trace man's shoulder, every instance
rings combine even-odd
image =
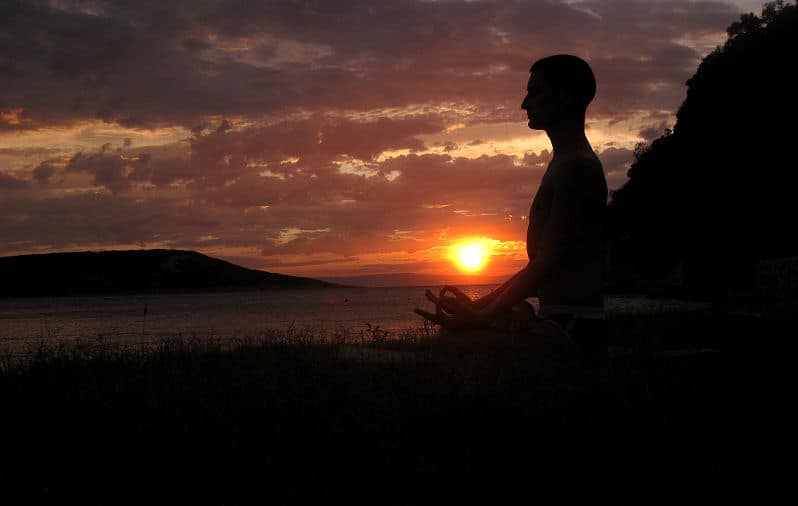
[[[593,153],[578,153],[571,155],[567,155],[552,162],[552,179],[555,185],[565,184],[569,185],[578,184],[582,182],[586,183],[590,181],[595,181],[596,176],[603,176],[603,167],[598,157]]]
[[[561,170],[577,170],[585,168],[590,168],[601,167],[601,161],[595,153],[591,152],[578,152],[561,156],[552,160],[552,166],[553,166]]]

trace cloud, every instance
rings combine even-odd
[[[633,150],[613,147],[604,150],[598,153],[603,166],[607,181],[607,185],[610,190],[616,189],[623,185],[628,180],[627,173],[633,158]]]
[[[50,160],[43,162],[36,167],[33,171],[33,177],[39,184],[43,186],[48,184],[49,180],[57,170]]]
[[[206,184],[213,176],[208,167],[231,152],[234,159],[245,154],[269,157],[286,154],[258,142],[264,138],[263,130],[225,132],[215,131],[194,141],[191,156],[185,160],[133,154],[124,149],[107,146],[95,152],[74,154],[59,170],[55,162],[44,163],[32,171],[32,178],[48,186],[28,188],[16,198],[0,201],[0,241],[25,240],[43,246],[62,249],[83,244],[162,244],[177,247],[252,248],[267,256],[304,254],[308,251],[350,257],[365,253],[415,252],[439,244],[443,229],[451,236],[476,233],[516,240],[525,232],[522,221],[507,222],[506,214],[525,215],[549,154],[531,155],[522,160],[507,155],[485,156],[476,159],[456,158],[444,154],[406,155],[370,162],[373,171],[361,173],[341,171],[334,163],[343,151],[369,156],[374,149],[360,142],[339,144],[305,162],[291,162],[283,175],[268,174],[262,167],[234,162],[233,179],[219,177],[218,184]],[[417,130],[386,124],[387,128],[372,140],[379,145],[393,145],[384,132],[395,132],[397,138],[409,138]],[[360,126],[347,125],[348,129],[359,131]],[[57,171],[65,177],[52,178]],[[225,167],[212,166],[223,173]],[[181,185],[168,184],[179,179]]]
[[[0,185],[0,252],[140,245],[193,248],[247,261],[248,265],[311,269],[314,265],[347,268],[368,263],[377,272],[398,265],[440,266],[440,261],[427,257],[462,236],[483,235],[507,242],[524,240],[530,203],[551,156],[538,139],[527,143],[520,128],[525,122],[520,106],[531,62],[549,54],[568,52],[585,56],[598,76],[598,95],[588,112],[590,122],[625,138],[619,143],[603,132],[599,154],[611,189],[623,184],[636,140],[652,140],[669,124],[705,45],[737,17],[737,9],[719,1],[448,1],[229,2],[213,0],[152,3],[96,0],[90,3],[7,0],[0,9],[0,79],[4,92],[0,99]],[[57,127],[71,131],[49,145],[33,146],[32,137],[50,135]],[[163,146],[147,145],[155,137]]]
[[[0,190],[18,190],[27,187],[27,182],[24,180],[2,171],[0,171]]]
[[[112,185],[119,185],[126,177],[149,181],[159,187],[177,181],[191,182],[205,189],[230,184],[241,178],[250,179],[259,173],[267,173],[279,178],[305,171],[308,175],[336,171],[342,162],[347,160],[372,161],[386,150],[408,149],[414,151],[424,149],[424,143],[416,136],[441,131],[444,127],[439,119],[424,116],[398,120],[383,118],[365,121],[355,121],[340,117],[316,117],[306,120],[278,122],[267,126],[235,129],[233,123],[225,120],[216,128],[195,130],[195,134],[190,140],[190,157],[163,159],[141,156],[136,159],[134,171],[128,174],[124,168],[131,165],[130,158],[118,153],[95,155],[90,159],[80,159],[83,170],[103,175],[104,180],[96,180],[112,189]]]
[[[649,143],[663,135],[668,127],[668,123],[664,122],[664,121],[654,126],[642,129],[639,133],[639,136],[645,141]]]
[[[66,166],[66,172],[83,172],[93,175],[93,184],[97,186],[104,186],[116,194],[129,190],[131,186],[131,179],[135,179],[147,162],[147,157],[127,157],[119,150],[110,153],[104,145],[100,152],[89,154],[79,152],[70,159]],[[39,178],[35,173],[34,177]]]
[[[0,228],[8,234],[0,240],[23,237],[34,244],[62,248],[86,244],[138,244],[222,251],[247,247],[255,257],[278,259],[290,266],[309,253],[328,255],[318,265],[329,265],[330,259],[426,251],[465,236],[484,236],[506,241],[524,241],[529,207],[552,154],[547,151],[528,152],[522,157],[500,154],[468,158],[444,152],[412,152],[421,133],[444,131],[444,123],[435,116],[415,116],[400,120],[386,119],[356,121],[346,118],[320,116],[262,126],[242,126],[226,120],[196,131],[186,145],[189,151],[178,157],[179,149],[152,149],[123,141],[118,148],[107,144],[92,152],[78,152],[65,160],[48,159],[33,170],[30,177],[42,188],[32,187],[18,199],[0,205]],[[625,176],[632,153],[630,149],[610,148],[599,152],[611,186]],[[383,157],[384,150],[409,149],[407,154]]]
[[[171,2],[167,5],[102,0],[91,4],[12,1],[5,2],[0,26],[9,35],[0,51],[5,95],[0,99],[3,129],[19,129],[97,118],[130,126],[178,125],[192,127],[210,116],[278,116],[294,111],[361,111],[418,104],[458,103],[475,105],[475,119],[495,121],[517,120],[529,65],[537,58],[556,52],[571,52],[585,56],[596,69],[600,92],[590,114],[622,117],[640,109],[673,109],[683,96],[683,84],[701,56],[683,42],[720,33],[738,15],[735,7],[719,2],[618,0],[613,2],[593,1],[567,4],[548,1],[444,2],[397,1],[378,3],[356,0],[333,2]]]
[[[40,147],[18,147],[0,148],[0,157],[16,157],[14,158],[34,156],[39,157],[48,155],[60,151],[60,148],[44,147]]]

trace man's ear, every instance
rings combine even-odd
[[[569,88],[561,87],[557,89],[556,88],[555,93],[556,99],[559,105],[569,108],[573,106],[575,102],[573,94]]]
[[[555,98],[558,107],[561,111],[570,113],[571,112],[575,112],[579,110],[579,105],[574,93],[570,89],[561,87],[555,91]]]

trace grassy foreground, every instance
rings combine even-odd
[[[618,317],[611,322],[613,353],[608,360],[588,362],[519,349],[491,348],[439,353],[426,331],[393,336],[373,327],[361,345],[294,331],[236,342],[164,340],[146,349],[121,348],[95,342],[56,348],[42,346],[28,355],[7,355],[0,360],[0,483],[5,497],[21,497],[19,504],[67,503],[94,504],[442,504],[591,503],[630,504],[717,503],[730,498],[758,503],[786,489],[793,478],[796,417],[795,333],[789,318],[780,320],[702,313]]]

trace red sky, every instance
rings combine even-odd
[[[11,2],[0,9],[0,255],[82,250],[156,248],[192,249],[253,268],[322,278],[408,272],[447,276],[457,271],[446,256],[449,245],[466,237],[489,237],[497,250],[485,273],[504,276],[524,264],[525,215],[550,157],[550,146],[544,134],[529,130],[521,106],[530,64],[548,54],[571,53],[584,57],[595,70],[599,92],[588,112],[588,136],[603,162],[610,189],[622,185],[635,143],[654,139],[675,122],[674,113],[685,96],[685,83],[706,53],[725,40],[724,29],[744,11],[759,11],[759,1],[447,1],[157,2],[77,1]]]

